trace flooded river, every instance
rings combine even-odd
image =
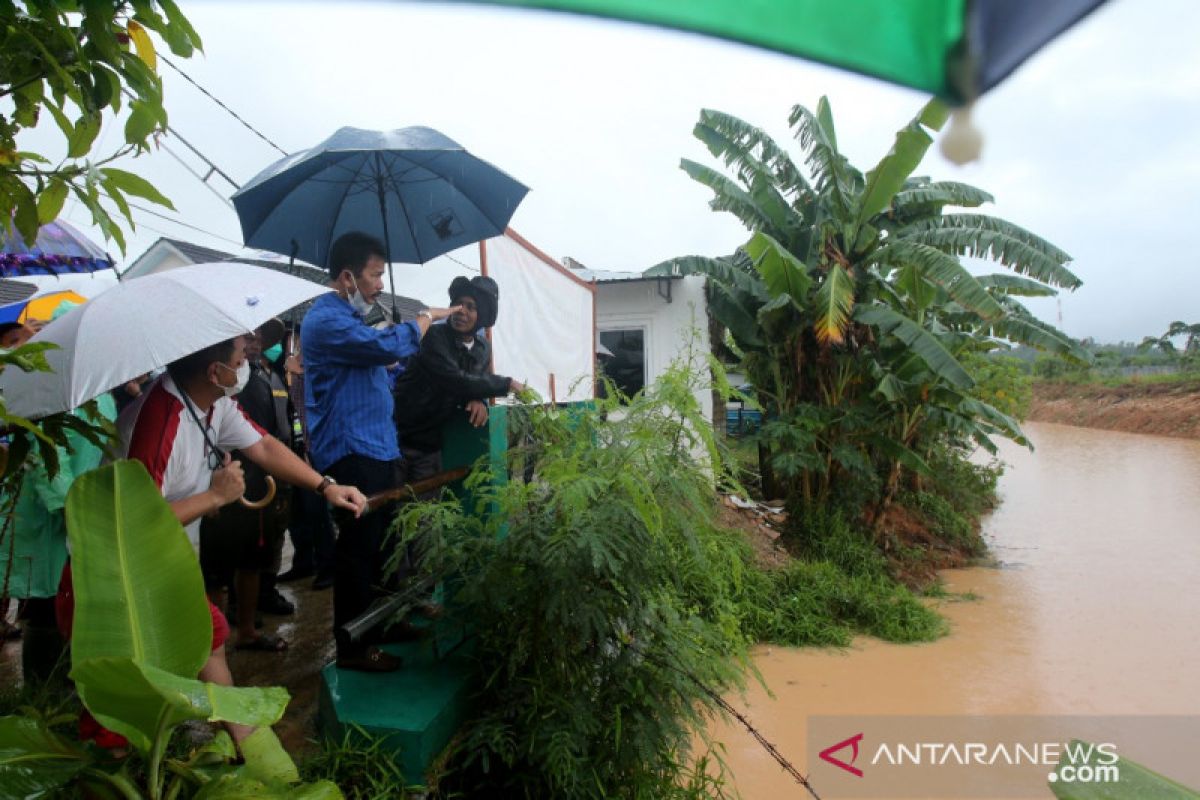
[[[814,715],[1009,715],[1200,715],[1200,442],[1032,423],[1026,426],[1037,452],[1006,445],[1001,452],[1009,467],[1000,484],[1002,505],[985,523],[985,534],[999,567],[947,571],[942,575],[950,592],[975,592],[979,600],[941,603],[940,609],[951,621],[952,634],[930,645],[893,645],[861,637],[846,651],[761,647],[755,660],[774,697],[755,685],[736,704],[786,756],[806,772],[806,719]],[[801,797],[805,794],[737,724],[721,724],[714,733],[727,746],[727,762],[745,799]],[[1192,786],[1200,786],[1199,740],[1123,753]]]

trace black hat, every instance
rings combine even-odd
[[[486,276],[477,276],[468,280],[466,277],[460,276],[454,279],[449,288],[449,297],[451,304],[460,297],[471,296],[475,301],[478,314],[476,329],[491,327],[495,324],[498,312],[498,286],[494,280]]]

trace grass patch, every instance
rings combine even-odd
[[[848,646],[856,634],[867,634],[890,642],[905,643],[933,641],[949,632],[945,621],[908,589],[884,576],[850,576],[829,562],[795,561],[786,568],[767,574],[743,606],[742,624],[748,633],[760,641],[787,646]]]
[[[420,788],[409,786],[401,770],[393,758],[394,747],[387,744],[383,738],[374,736],[357,726],[352,726],[340,740],[324,739],[317,741],[317,751],[297,764],[304,782],[328,780],[337,784],[348,800],[389,800],[404,796],[406,790]]]
[[[847,646],[857,634],[871,635],[889,642],[905,643],[931,641],[947,633],[946,622],[934,611],[926,607],[915,594],[888,575],[887,562],[866,533],[851,526],[839,515],[814,510],[793,523],[788,542],[797,559],[778,571],[755,573],[740,605],[742,625],[748,635],[760,641],[789,646]]]

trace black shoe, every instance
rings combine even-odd
[[[306,578],[313,575],[314,571],[311,567],[307,568],[301,568],[293,567],[279,575],[276,580],[281,583],[286,583]]]
[[[312,583],[312,590],[325,590],[330,588],[334,585],[335,579],[333,573],[318,573]]]
[[[259,608],[263,613],[284,616],[295,614],[295,607],[293,603],[288,600],[277,590],[272,591],[259,597]]]

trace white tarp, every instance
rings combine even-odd
[[[534,388],[548,401],[553,397],[559,402],[590,400],[594,395],[594,340],[595,332],[593,287],[522,241],[506,235],[485,241],[487,274],[496,281],[500,292],[499,315],[492,333],[495,373],[515,378]]]

